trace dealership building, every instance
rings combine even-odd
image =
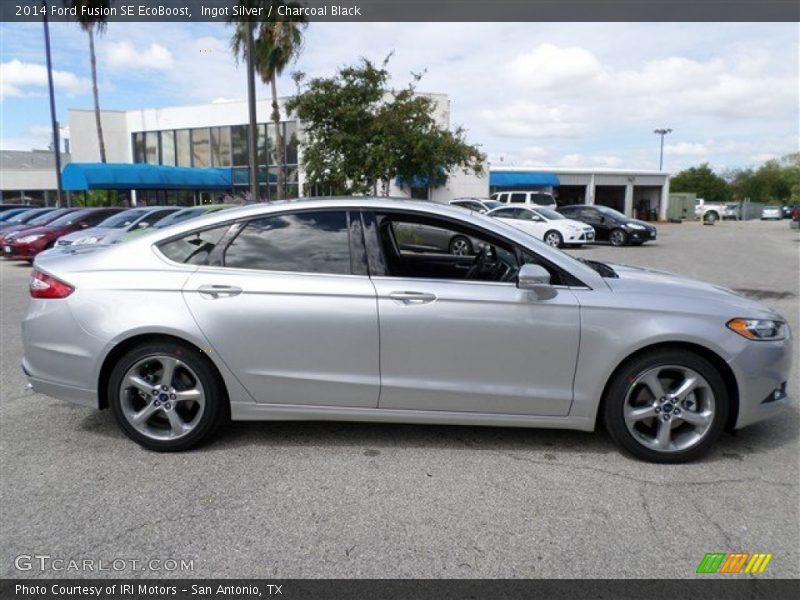
[[[248,109],[246,101],[237,100],[198,105],[130,110],[102,110],[101,117],[108,165],[101,165],[93,110],[73,109],[69,112],[71,163],[64,171],[65,187],[73,193],[92,190],[115,189],[126,194],[132,204],[166,204],[189,205],[231,200],[235,197],[249,199],[248,134]],[[397,180],[390,182],[389,195],[427,199],[444,202],[460,197],[486,197],[495,191],[538,190],[552,192],[559,204],[587,203],[609,206],[631,216],[648,219],[666,219],[669,190],[669,173],[657,171],[616,169],[536,168],[486,165],[487,175],[477,176],[457,170],[435,187],[422,181],[404,182]],[[257,102],[257,161],[261,200],[275,199],[279,171],[283,173],[287,198],[303,195],[305,181],[299,139],[302,135],[302,123],[290,118],[280,123],[281,138],[285,144],[284,161],[279,164],[274,125],[270,122],[271,106],[267,98]],[[441,127],[450,128],[450,105],[448,96],[443,94],[425,94],[434,100],[434,118]],[[2,178],[12,180],[16,189],[33,189],[17,183],[18,176]],[[42,175],[41,186],[56,186]],[[281,100],[281,114],[286,114]]]

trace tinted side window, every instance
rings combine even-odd
[[[512,193],[510,198],[510,202],[513,203],[525,203],[527,198],[527,194],[523,193]]]
[[[169,259],[179,263],[194,264],[205,264],[211,252],[220,241],[231,225],[227,224],[216,228],[192,232],[181,237],[162,243],[159,247],[160,251]]]
[[[107,218],[116,213],[109,211],[93,211],[80,221],[85,223],[89,226],[95,226]]]
[[[339,274],[351,274],[351,266],[347,215],[346,211],[320,211],[271,216],[253,220],[247,223],[225,252],[223,264],[227,267],[281,271]]]

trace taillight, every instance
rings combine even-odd
[[[42,272],[34,270],[31,275],[29,285],[30,293],[33,298],[56,299],[65,298],[73,292],[74,288],[68,284]]]

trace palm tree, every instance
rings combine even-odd
[[[106,154],[102,128],[97,77],[97,71],[95,45],[95,34],[102,34],[106,28],[106,17],[102,16],[110,6],[112,0],[70,0],[71,6],[77,9],[77,18],[81,27],[89,35],[89,41],[94,107],[99,149],[101,162],[106,163]],[[101,16],[88,16],[84,14],[83,7],[102,10],[89,10],[90,14],[96,14]]]
[[[275,133],[276,159],[279,164],[276,199],[283,199],[285,190],[285,176],[283,166],[285,162],[285,144],[280,129],[281,117],[278,103],[277,78],[297,56],[302,48],[303,36],[302,29],[307,25],[303,19],[283,20],[278,17],[278,6],[297,6],[293,3],[276,0],[239,0],[239,4],[248,7],[263,6],[262,13],[274,15],[264,21],[258,22],[238,21],[231,42],[231,47],[238,60],[240,56],[246,58],[247,46],[246,37],[247,27],[253,28],[256,33],[254,43],[253,59],[255,69],[264,84],[270,84],[272,100],[271,118]]]

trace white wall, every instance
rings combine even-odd
[[[94,110],[69,109],[70,131],[70,147],[73,162],[100,162],[100,156]],[[127,124],[126,113],[122,111],[101,111],[101,121],[107,162],[132,162],[131,141],[130,133]]]

